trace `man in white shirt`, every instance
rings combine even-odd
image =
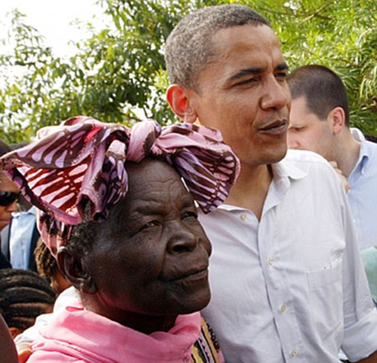
[[[234,149],[241,161],[241,173],[224,206],[208,216],[202,215],[200,219],[213,245],[210,269],[211,303],[203,312],[213,327],[228,362],[260,362],[264,363],[299,362],[326,363],[339,362],[338,353],[341,346],[352,361],[377,363],[377,314],[374,309],[358,250],[357,241],[344,189],[334,170],[322,157],[310,152],[292,151],[287,154],[286,139],[290,106],[290,94],[286,79],[287,70],[278,39],[266,20],[249,8],[238,5],[220,5],[206,8],[193,12],[182,20],[169,36],[166,48],[166,62],[171,85],[167,93],[168,102],[178,117],[186,122],[194,122],[218,129],[222,132],[225,141]]]

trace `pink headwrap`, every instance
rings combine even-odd
[[[152,156],[165,160],[174,167],[184,180],[194,198],[205,213],[212,211],[226,199],[230,188],[234,184],[240,168],[238,159],[229,147],[223,143],[220,133],[215,130],[188,124],[180,124],[161,128],[156,121],[146,121],[138,123],[131,129],[119,124],[103,123],[89,117],[74,117],[63,122],[61,126],[44,128],[38,133],[41,139],[27,146],[7,154],[2,159],[2,164],[8,175],[20,188],[25,197],[40,210],[39,223],[42,238],[54,255],[60,245],[64,245],[69,237],[72,226],[82,223],[84,217],[93,220],[101,220],[106,219],[110,208],[126,194],[128,189],[128,179],[125,165],[126,161],[139,162],[146,157]]]

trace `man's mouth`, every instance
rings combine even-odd
[[[288,128],[288,121],[283,119],[284,120],[281,120],[275,121],[264,126],[259,128],[259,131],[263,133],[274,134],[278,135],[286,132]]]

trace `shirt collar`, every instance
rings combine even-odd
[[[273,173],[273,179],[271,183],[270,190],[272,185],[275,190],[276,190],[278,199],[283,198],[280,196],[284,195],[289,188],[293,181],[301,179],[307,176],[309,174],[296,166],[294,161],[297,159],[298,154],[299,156],[299,160],[305,162],[303,156],[305,153],[301,151],[292,150],[288,150],[287,154],[284,159],[277,163],[271,165]],[[226,202],[218,207],[218,208],[231,211],[232,210],[244,210],[244,208],[239,207],[232,205],[226,204]]]
[[[364,135],[363,134],[359,129],[355,128],[351,128],[350,130],[352,135],[354,139],[361,143],[360,151],[358,160],[351,174],[355,171],[358,170],[362,173],[368,162],[370,157],[367,142]]]
[[[283,160],[278,163],[272,165],[273,174],[273,178],[275,183],[282,183],[286,185],[290,185],[290,181],[301,179],[308,175],[305,171],[297,167],[295,161],[299,159],[301,161],[305,161],[305,155],[307,154],[301,151],[293,150],[288,150],[287,154]]]
[[[26,214],[30,215],[34,215],[35,217],[36,213],[36,208],[37,207],[33,206],[26,211],[21,211],[13,212],[12,215],[13,218],[17,218],[21,216],[22,215],[26,215]]]

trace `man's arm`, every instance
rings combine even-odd
[[[360,360],[357,362],[355,363],[377,363],[377,352],[374,352],[373,354],[368,357],[364,359]]]

